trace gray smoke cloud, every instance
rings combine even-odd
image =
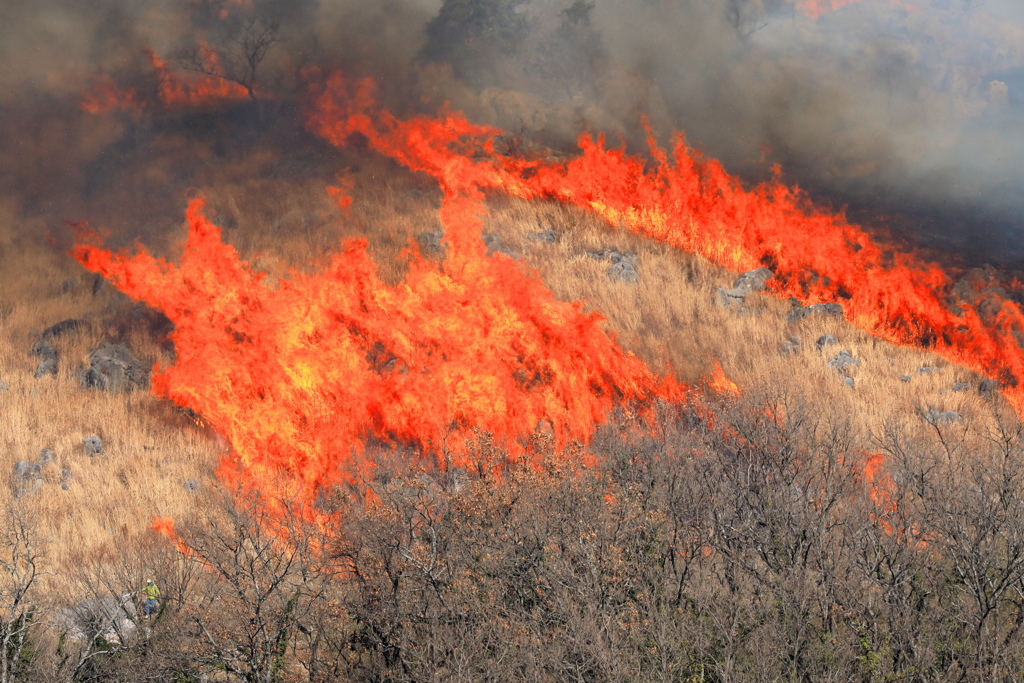
[[[448,101],[474,119],[566,148],[581,130],[607,131],[642,149],[641,117],[647,116],[663,141],[675,130],[684,131],[690,143],[748,180],[763,179],[773,163],[780,163],[786,180],[800,183],[818,201],[851,207],[853,215],[870,220],[896,216],[895,226],[927,245],[973,250],[980,260],[1023,260],[1024,167],[1024,6],[1017,0],[864,0],[817,5],[844,5],[812,17],[802,10],[811,0],[485,0],[285,1],[218,2],[214,0],[96,1],[36,0],[0,4],[0,114],[4,119],[0,149],[10,160],[0,172],[0,194],[40,213],[70,212],[72,219],[103,208],[102,178],[159,135],[136,124],[83,114],[76,105],[88,80],[103,72],[128,81],[147,70],[143,47],[172,58],[195,44],[197,33],[227,43],[232,38],[220,10],[251,11],[279,23],[282,41],[264,66],[263,77],[285,93],[289,70],[298,64],[331,63],[379,78],[389,103],[429,109]],[[458,4],[488,8],[471,28],[438,20]],[[154,183],[181,193],[193,177],[179,168],[180,183]],[[208,137],[231,134],[224,125],[212,127]]]
[[[907,6],[880,0],[866,0],[811,18],[784,2],[770,8],[751,2],[730,4],[747,7],[747,15],[719,11],[722,3],[694,3],[704,10],[696,13],[677,3],[647,3],[644,14],[632,20],[611,2],[594,13],[619,60],[641,64],[663,104],[663,124],[684,129],[691,141],[732,168],[754,177],[766,162],[779,161],[787,177],[810,189],[815,197],[870,211],[905,213],[910,219],[906,223],[926,244],[983,247],[986,257],[1024,257],[1019,241],[1024,215],[1021,119],[1024,112],[1022,68],[1024,64],[1024,13],[1015,1],[928,0]]]
[[[640,117],[648,116],[664,143],[672,131],[684,131],[690,144],[725,163],[727,169],[749,180],[763,179],[773,163],[781,164],[785,180],[802,185],[818,202],[850,207],[853,217],[890,224],[928,246],[972,250],[974,258],[1005,261],[1024,258],[1020,241],[1024,211],[1021,125],[1024,112],[1024,6],[1016,0],[876,0],[820,1],[821,14],[801,11],[811,0],[646,0],[634,3],[592,0],[587,34],[568,47],[556,27],[569,3],[525,2],[515,10],[532,20],[533,39],[493,62],[477,115],[557,139],[588,127],[622,134],[637,150],[643,145]],[[558,47],[575,70],[544,63],[540,56]],[[483,83],[479,53],[465,58],[476,69],[465,78]]]

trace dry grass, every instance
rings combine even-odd
[[[0,378],[10,385],[0,396],[0,438],[4,447],[0,465],[9,474],[17,460],[35,461],[42,447],[55,450],[59,462],[44,471],[44,484],[31,494],[51,543],[50,568],[56,575],[145,531],[153,516],[187,517],[197,501],[182,485],[190,477],[210,485],[223,444],[175,408],[147,394],[109,394],[81,388],[75,373],[103,339],[122,340],[145,360],[168,362],[167,352],[155,343],[133,304],[107,286],[94,294],[92,278],[62,253],[19,235],[40,234],[43,225],[26,225],[0,207]],[[970,419],[987,411],[976,390],[978,378],[925,352],[883,343],[839,320],[811,319],[792,325],[784,320],[790,304],[765,295],[750,296],[747,314],[726,310],[713,303],[716,287],[730,287],[736,275],[694,257],[610,228],[583,211],[551,203],[532,203],[494,198],[487,224],[539,274],[559,298],[584,301],[590,309],[601,312],[621,343],[659,370],[675,372],[683,381],[699,383],[717,358],[729,377],[748,390],[780,383],[794,384],[820,404],[851,414],[866,435],[877,433],[888,420],[913,421],[923,409],[957,410]],[[211,215],[225,227],[225,237],[258,267],[280,277],[289,267],[304,268],[321,262],[344,238],[366,235],[384,278],[394,283],[403,273],[400,255],[418,232],[436,229],[439,192],[421,179],[397,174],[388,163],[373,160],[355,174],[354,206],[346,218],[316,183],[226,181],[205,190]],[[88,328],[56,340],[62,359],[59,377],[33,379],[36,360],[27,353],[45,327],[72,316],[90,321]],[[608,263],[586,257],[586,251],[610,247],[638,254],[641,281],[634,285],[611,282],[606,274]],[[864,362],[851,372],[857,387],[849,389],[825,363],[843,348]],[[106,453],[93,459],[85,456],[82,438],[101,435]],[[528,233],[545,229],[557,230],[561,240],[551,245],[528,239]],[[781,343],[795,334],[803,340],[799,351],[788,357],[779,352]],[[813,343],[822,334],[835,334],[840,343],[820,352]],[[62,467],[72,470],[73,482],[66,492],[58,485]],[[949,388],[961,380],[973,383],[969,392],[953,393]],[[0,489],[0,499],[17,493],[13,480]],[[916,370],[933,365],[941,370],[925,376]]]
[[[50,570],[59,575],[91,554],[122,545],[128,537],[145,531],[154,515],[177,517],[189,514],[194,498],[182,485],[190,477],[210,485],[221,444],[180,411],[146,392],[108,393],[82,388],[76,373],[103,339],[125,342],[141,359],[166,362],[168,358],[133,317],[137,306],[107,286],[93,295],[93,278],[59,252],[18,237],[5,241],[0,263],[0,377],[9,387],[0,393],[0,442],[3,446],[0,467],[4,470],[0,501],[15,495],[29,495],[49,543],[48,555]],[[38,359],[28,353],[44,328],[67,318],[84,319],[89,325],[52,341],[61,357],[58,377],[33,378]],[[29,484],[24,492],[11,474],[17,460],[38,461],[41,448],[54,450],[58,462],[42,468],[41,485]],[[86,455],[82,439],[89,436],[101,436],[105,454],[91,458]],[[2,232],[28,234],[38,226],[12,224],[9,216]],[[60,486],[63,469],[71,470],[71,484],[65,491]]]

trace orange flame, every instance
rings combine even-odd
[[[196,411],[229,440],[234,451],[218,473],[231,483],[248,480],[265,491],[279,492],[280,473],[287,473],[296,488],[286,493],[310,503],[319,487],[342,480],[347,466],[359,467],[359,454],[372,439],[410,443],[439,459],[441,465],[477,466],[469,444],[479,432],[489,434],[515,458],[528,456],[524,439],[541,423],[550,424],[559,446],[588,437],[618,401],[650,406],[657,398],[676,400],[683,388],[668,377],[660,380],[602,329],[600,316],[584,313],[579,304],[557,302],[541,283],[504,255],[489,256],[467,236],[479,231],[481,206],[467,198],[448,195],[441,214],[453,237],[445,266],[413,256],[406,281],[391,287],[379,280],[363,240],[352,240],[320,275],[295,274],[271,288],[220,237],[220,230],[202,216],[202,200],[192,201],[188,212],[189,234],[180,265],[169,264],[142,249],[132,256],[81,245],[73,253],[84,266],[105,276],[126,293],[162,310],[175,324],[176,364],[157,371],[152,384],[157,393]]]
[[[226,78],[217,53],[205,45],[200,45],[200,53],[211,74],[192,74],[190,78],[183,78],[174,73],[170,65],[151,50],[143,50],[152,67],[152,74],[156,81],[156,107],[162,109],[180,109],[209,107],[242,100],[249,96],[248,91],[242,86]],[[136,113],[145,110],[149,104],[136,88],[121,88],[110,75],[104,75],[97,80],[90,91],[84,95],[79,105],[82,110],[94,114],[120,110]]]
[[[741,392],[738,386],[730,379],[725,374],[717,358],[713,363],[711,372],[706,384],[710,388],[719,394],[735,396],[739,396]]]
[[[579,158],[557,163],[505,158],[494,151],[497,129],[475,125],[455,113],[401,120],[377,105],[371,80],[348,81],[335,73],[312,96],[308,126],[337,146],[360,133],[372,148],[438,181],[445,194],[440,213],[450,251],[443,266],[413,254],[406,281],[391,287],[379,279],[363,240],[350,241],[321,275],[294,274],[271,288],[220,239],[220,230],[203,217],[201,200],[189,205],[189,237],[179,266],[140,251],[133,256],[112,254],[94,246],[77,246],[74,257],[130,294],[162,310],[175,324],[176,365],[160,369],[153,381],[156,392],[196,411],[228,439],[235,451],[218,471],[224,479],[275,491],[283,471],[295,485],[287,494],[311,502],[319,488],[373,468],[362,454],[370,442],[406,443],[446,465],[479,466],[470,443],[480,434],[490,434],[514,459],[530,457],[527,438],[540,424],[550,424],[557,446],[588,438],[617,402],[635,403],[642,411],[658,399],[682,401],[685,389],[670,378],[659,378],[606,334],[597,315],[583,313],[580,305],[558,302],[540,283],[503,254],[487,255],[481,237],[484,191],[497,189],[522,198],[554,198],[593,210],[610,222],[740,271],[766,265],[774,270],[773,292],[809,303],[840,300],[850,321],[890,341],[930,348],[948,359],[1002,381],[1019,409],[1024,403],[1024,354],[1015,337],[1024,331],[1024,313],[1016,302],[1000,299],[998,305],[949,307],[952,277],[918,255],[889,250],[843,216],[812,206],[800,192],[775,180],[747,189],[716,162],[695,152],[677,134],[670,154],[650,140],[651,160],[606,147],[603,137],[581,136]],[[333,192],[345,204],[345,189]]]
[[[135,89],[119,87],[111,76],[103,74],[94,84],[91,90],[84,95],[79,105],[82,110],[91,114],[97,114],[115,110],[135,111],[141,108],[138,102],[138,97]]]
[[[177,538],[174,525],[174,519],[169,517],[162,517],[154,516],[151,521],[150,528],[155,531],[171,539]]]
[[[892,533],[892,526],[889,520],[892,513],[896,511],[893,494],[895,490],[895,484],[885,468],[885,459],[883,455],[876,453],[869,453],[864,460],[862,470],[862,477],[868,488],[868,493],[871,500],[877,507],[880,512],[872,517],[886,533]]]
[[[447,190],[472,196],[492,187],[523,198],[554,198],[593,210],[610,223],[704,257],[739,272],[767,265],[776,273],[769,285],[777,296],[794,297],[807,304],[833,300],[843,304],[848,321],[890,342],[930,349],[948,360],[1002,382],[1019,412],[1024,408],[1024,352],[1016,339],[1024,337],[1024,309],[1016,302],[991,293],[984,306],[963,300],[951,307],[955,282],[950,274],[915,253],[900,252],[877,241],[842,215],[813,206],[798,188],[787,187],[775,179],[747,189],[717,162],[689,148],[682,135],[675,135],[671,155],[650,139],[651,159],[608,148],[602,137],[580,136],[581,156],[566,162],[527,161],[503,157],[493,151],[497,130],[473,125],[456,114],[400,121],[376,105],[371,81],[349,82],[335,74],[315,96],[309,119],[311,128],[335,144],[344,144],[352,133],[362,133],[374,148],[413,169],[433,175]],[[476,237],[472,230],[458,237],[468,246]]]
[[[816,20],[829,11],[837,10],[843,7],[866,2],[872,2],[872,0],[791,0],[797,9],[812,19]],[[888,0],[887,4],[894,7],[899,7],[909,11],[916,9],[914,6],[904,3],[899,0]],[[881,0],[874,0],[875,3]]]

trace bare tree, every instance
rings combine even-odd
[[[259,16],[250,16],[234,25],[235,29],[224,39],[223,45],[216,48],[204,44],[191,50],[184,57],[184,66],[189,70],[236,84],[244,88],[253,102],[258,102],[257,88],[260,68],[272,47],[282,41],[279,22]]]
[[[245,681],[268,683],[280,679],[287,649],[296,623],[301,620],[307,630],[313,620],[306,618],[321,598],[331,573],[318,550],[318,527],[301,519],[295,507],[278,500],[270,501],[253,492],[237,491],[215,494],[202,521],[182,528],[181,549],[187,560],[207,570],[207,580],[197,584],[187,609],[187,618],[193,626],[191,636],[200,660]]]
[[[37,534],[33,516],[22,499],[13,499],[2,513],[4,517],[0,531],[0,683],[7,683],[16,679],[22,671],[22,656],[29,642],[30,632],[40,619],[40,608],[35,595],[39,579],[42,575],[40,564],[44,542]]]

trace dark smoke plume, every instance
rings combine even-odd
[[[0,172],[0,196],[18,210],[57,219],[86,217],[125,223],[181,205],[182,195],[204,181],[206,169],[281,132],[280,120],[297,115],[302,67],[334,64],[380,81],[389,107],[435,109],[447,101],[472,117],[550,146],[568,148],[581,130],[606,131],[641,149],[644,116],[662,140],[675,130],[684,131],[690,143],[751,180],[763,178],[775,162],[781,164],[785,180],[799,183],[818,201],[848,206],[855,217],[888,223],[928,246],[973,250],[977,260],[1024,260],[1024,248],[1018,245],[1024,206],[1024,137],[1020,134],[1024,104],[1024,9],[1014,0],[851,0],[845,4],[808,0],[442,0],[387,0],[382,2],[250,0],[161,0],[156,2],[41,0],[5,2],[0,9],[0,116],[0,149],[9,161]],[[215,117],[129,119],[85,114],[77,105],[89,80],[107,73],[122,83],[145,84],[148,63],[141,50],[151,49],[181,69],[194,64],[199,37],[228,54],[256,22],[273,27],[275,41],[254,80],[277,97],[270,114],[240,109]],[[295,137],[279,147],[310,152]]]

